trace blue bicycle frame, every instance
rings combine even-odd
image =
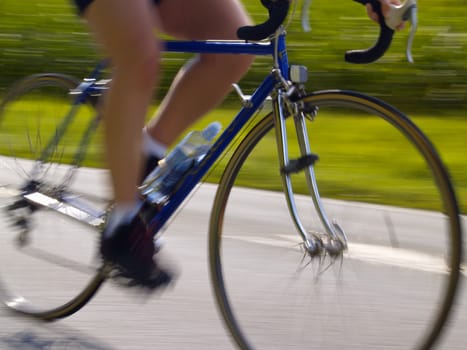
[[[278,83],[289,78],[289,65],[286,48],[285,33],[282,33],[272,40],[264,43],[253,43],[241,41],[165,41],[164,46],[164,52],[193,53],[232,54],[240,54],[270,56],[274,59],[274,69],[264,80],[249,99],[248,104],[243,106],[230,124],[220,136],[200,163],[191,170],[186,176],[183,183],[173,195],[168,203],[162,207],[151,221],[150,226],[155,234],[162,227],[217,160],[234,138],[263,103]],[[95,69],[88,79],[84,81],[79,89],[80,95],[75,102],[75,104],[83,103],[87,96],[102,92],[102,88],[93,84],[107,64],[104,60]]]

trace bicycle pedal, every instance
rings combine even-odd
[[[318,155],[314,154],[308,154],[299,158],[290,160],[288,164],[281,169],[281,173],[286,174],[297,173],[308,167],[312,165],[319,159]]]

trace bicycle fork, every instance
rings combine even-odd
[[[318,160],[318,156],[312,153],[310,145],[305,121],[307,117],[302,108],[298,103],[290,102],[286,91],[278,90],[277,95],[273,100],[273,108],[275,123],[276,136],[281,173],[281,177],[284,191],[289,211],[293,222],[303,240],[305,250],[311,257],[320,256],[327,253],[331,256],[337,256],[341,255],[343,251],[347,249],[347,239],[343,230],[336,221],[330,222],[323,206],[319,192],[314,170],[314,163]],[[324,229],[324,233],[308,232],[303,224],[297,209],[291,178],[291,173],[295,173],[303,171],[306,178],[307,186],[313,202],[315,210]],[[289,159],[286,120],[286,111],[292,114],[301,156],[299,159]]]

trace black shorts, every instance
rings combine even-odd
[[[80,15],[82,15],[86,9],[93,1],[94,0],[73,0],[78,9]],[[161,0],[151,0],[154,4],[158,4]]]

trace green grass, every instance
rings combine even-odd
[[[58,90],[53,91],[60,91],[66,95],[52,100],[50,96],[43,96],[32,93],[26,95],[12,103],[8,103],[2,112],[0,126],[0,153],[7,156],[30,159],[37,159],[57,132],[59,125],[63,125],[65,117],[70,109],[70,101],[66,96],[67,91],[62,89]],[[82,106],[68,124],[65,132],[58,146],[51,148],[49,159],[54,162],[61,163],[70,163],[80,147],[80,142],[91,120],[94,116],[94,110],[88,106]],[[86,161],[84,165],[92,167],[104,167],[103,160],[100,133],[94,133],[91,144],[87,149]]]
[[[435,209],[438,199],[434,197],[431,175],[425,168],[418,153],[410,152],[411,146],[407,143],[402,143],[399,134],[383,125],[380,120],[367,119],[359,117],[347,116],[343,122],[342,117],[332,115],[320,116],[321,120],[311,129],[312,148],[320,157],[316,169],[322,195],[328,197],[343,199],[430,209]],[[467,196],[467,174],[465,170],[467,156],[463,151],[464,136],[467,132],[467,122],[461,118],[445,120],[420,115],[412,118],[432,140],[449,169],[460,201]],[[254,162],[248,164],[248,173],[243,176],[241,182],[243,186],[277,190],[281,187],[277,181],[270,183],[265,180],[277,172],[277,168],[271,167],[275,160],[274,140],[271,134],[268,145],[260,148],[259,154],[255,154]],[[295,138],[291,137],[290,148],[291,155],[298,154]],[[218,113],[212,117],[228,123],[229,119]],[[306,192],[305,183],[299,182],[297,189],[302,193]],[[220,167],[211,178],[215,182],[224,167]],[[467,210],[464,205],[463,212]]]
[[[378,27],[368,19],[362,6],[350,0],[342,2],[314,1],[310,10],[312,33],[303,33],[296,18],[288,29],[289,55],[292,62],[306,65],[310,73],[309,90],[333,88],[354,89],[380,97],[408,112],[434,143],[450,171],[461,202],[467,198],[467,157],[465,153],[467,126],[465,111],[467,104],[467,67],[465,59],[467,52],[467,7],[462,2],[451,0],[427,0],[419,2],[419,26],[413,48],[415,65],[408,64],[404,57],[404,48],[408,33],[404,31],[397,33],[387,54],[378,62],[368,65],[352,65],[344,62],[343,55],[346,50],[370,46],[376,38]],[[61,0],[45,0],[40,2],[29,0],[0,0],[0,95],[14,81],[31,73],[58,72],[83,77],[91,68],[98,58],[96,47],[83,22],[76,16],[70,2]],[[396,186],[410,198],[423,197],[428,185],[421,180],[423,173],[413,164],[409,162],[400,167],[394,176],[404,175],[404,182],[392,185],[390,177],[380,176],[382,165],[404,153],[404,148],[395,149],[394,140],[370,122],[352,121],[351,127],[342,124],[340,119],[328,117],[329,125],[314,136],[321,159],[317,167],[323,175],[321,181],[330,196],[341,198],[354,197],[354,187],[364,187],[356,182],[357,177],[363,181],[368,194],[362,194],[368,201],[377,188],[385,188],[384,193],[373,200],[379,201],[383,198],[402,198],[399,192],[393,192]],[[273,157],[271,152],[274,147],[271,140],[271,147],[266,147],[242,178],[242,185],[255,187],[278,188],[278,183],[265,181],[266,175],[277,171],[268,165]],[[269,59],[258,58],[253,68],[242,82],[242,87],[251,92],[269,69]],[[188,56],[169,54],[164,59],[164,73],[160,95],[164,92],[176,71]],[[210,120],[220,120],[225,127],[231,118],[235,98],[231,96],[221,110],[212,113],[195,128],[201,127]],[[103,167],[102,152],[99,140],[95,140],[88,153],[87,166]],[[260,23],[265,17],[265,9],[256,1],[242,1],[255,21]],[[64,146],[53,157],[66,162],[76,148]],[[75,144],[83,125],[73,125],[73,131],[67,135],[67,141]],[[337,171],[325,167],[328,159],[338,163],[344,171]],[[27,156],[32,154],[29,142],[24,142],[19,154]],[[215,182],[222,170],[222,162],[209,179]],[[63,115],[63,107],[51,107],[57,116]],[[23,128],[12,125],[11,138]],[[364,161],[364,167],[357,170],[355,164]],[[336,143],[334,134],[343,135]],[[428,204],[413,204],[422,208]],[[31,135],[33,139],[38,139],[38,135]],[[30,107],[37,108],[37,102]]]
[[[288,29],[289,55],[292,62],[307,66],[310,72],[309,90],[336,88],[354,89],[383,97],[404,110],[419,113],[421,109],[434,111],[466,109],[467,103],[467,69],[465,58],[467,54],[467,39],[466,30],[467,6],[459,0],[419,0],[419,25],[413,48],[415,64],[408,64],[404,56],[408,30],[397,33],[387,54],[376,63],[367,65],[354,65],[346,63],[343,58],[346,50],[364,48],[373,44],[378,32],[378,26],[368,19],[363,6],[351,0],[341,1],[313,1],[310,13],[312,32],[306,34],[301,30],[298,18],[294,19]],[[98,58],[96,46],[86,27],[76,14],[69,0],[44,0],[39,2],[31,0],[0,0],[0,92],[14,81],[29,74],[44,72],[60,72],[82,77],[89,71]],[[162,93],[167,88],[175,72],[188,55],[169,54],[165,57]],[[255,87],[270,67],[270,59],[257,59],[255,65],[243,82],[244,87]],[[244,5],[255,21],[259,22],[265,19],[267,13],[258,0],[243,0]]]
[[[419,208],[436,209],[436,200],[430,191],[433,187],[427,174],[416,154],[408,153],[409,145],[400,143],[398,133],[392,133],[377,120],[349,115],[343,118],[330,113],[320,119],[311,130],[312,148],[320,157],[316,170],[323,196],[384,204],[408,206]],[[463,117],[446,119],[417,115],[412,118],[426,133],[437,147],[450,171],[460,200],[467,197],[467,175],[465,168],[467,157],[463,147],[464,137],[467,133],[467,122]],[[1,146],[0,150],[1,154],[10,154],[9,141],[16,140],[15,155],[30,158],[37,156],[36,150],[31,151],[31,140],[46,140],[53,135],[56,119],[52,118],[40,122],[41,131],[40,138],[32,131],[24,138],[24,130],[33,130],[38,125],[36,121],[24,124],[24,111],[36,110],[40,105],[44,114],[57,117],[63,115],[67,105],[62,101],[54,103],[34,99],[26,103],[18,104],[10,116],[0,127]],[[273,135],[269,135],[267,139],[254,155],[254,161],[249,163],[238,184],[247,187],[280,190],[280,184],[277,180],[276,152]],[[54,156],[58,161],[68,163],[77,148],[77,144],[92,113],[84,112],[80,115],[79,122],[72,124],[65,138],[66,144],[55,152]],[[104,167],[100,132],[89,147],[85,165],[93,167]],[[193,128],[200,129],[213,120],[219,120],[225,128],[237,110],[227,108],[215,110]],[[230,150],[209,175],[208,181],[217,182],[221,175],[225,164],[231,153]],[[289,150],[292,155],[299,153],[292,136]],[[297,190],[302,193],[306,192],[305,184],[297,182]],[[467,211],[464,205],[463,212]]]

